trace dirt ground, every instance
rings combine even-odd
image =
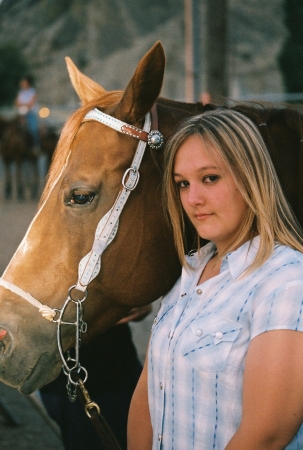
[[[55,426],[51,425],[50,419],[46,420],[40,409],[36,405],[36,397],[33,398],[21,395],[17,390],[0,383],[0,450],[46,450],[63,450],[63,448],[58,430]],[[31,202],[19,203],[15,201],[5,203],[0,195],[0,268],[1,274],[14,253],[34,215],[37,207],[36,203]],[[153,306],[153,312],[143,322],[131,324],[134,339],[140,357],[142,361],[145,355],[145,351],[152,322],[158,305]]]

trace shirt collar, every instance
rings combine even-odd
[[[191,255],[186,255],[185,258],[189,265],[195,269],[201,268],[201,267],[203,263],[207,258],[209,259],[211,255],[213,255],[214,252],[216,248],[214,243],[213,242],[209,242],[204,246],[197,252],[196,252]]]
[[[236,250],[227,254],[226,257],[231,275],[233,279],[237,278],[246,271],[253,262],[256,256],[259,249],[260,243],[260,236],[253,237],[253,239],[246,242]]]
[[[260,236],[256,236],[251,240],[247,241],[236,250],[227,254],[223,259],[221,267],[221,272],[228,266],[230,272],[233,279],[237,278],[248,269],[248,268],[253,262],[255,258],[259,248],[260,244]],[[189,265],[195,269],[202,268],[202,263],[209,259],[214,252],[216,248],[213,242],[209,242],[197,252],[190,256],[186,255],[186,259]]]

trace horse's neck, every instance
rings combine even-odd
[[[175,132],[179,124],[185,119],[203,112],[207,109],[201,102],[193,103],[189,103],[181,102],[160,98],[157,103],[158,119],[159,126],[158,127],[160,132],[163,134],[166,143],[169,139]],[[158,159],[160,165],[163,169],[163,149],[161,155]]]

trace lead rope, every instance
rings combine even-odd
[[[78,394],[81,401],[84,407],[86,413],[88,417],[92,423],[100,437],[106,449],[111,450],[122,450],[112,430],[108,424],[106,420],[102,414],[98,405],[90,399],[90,396],[81,379],[79,379]]]

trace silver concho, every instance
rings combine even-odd
[[[164,139],[162,134],[157,130],[151,130],[149,134],[148,135],[148,145],[154,150],[159,150],[164,144]]]

